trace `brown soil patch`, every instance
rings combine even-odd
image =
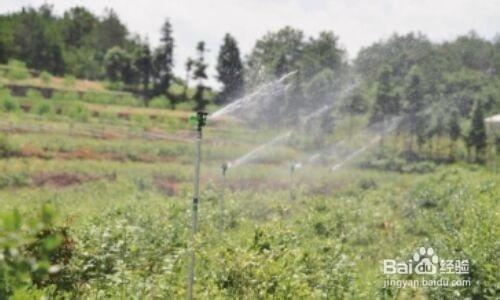
[[[164,194],[168,196],[173,196],[178,195],[179,191],[178,183],[179,183],[175,178],[171,177],[164,177],[157,175],[155,175],[153,180],[155,187],[159,190]]]
[[[80,173],[58,172],[41,172],[31,177],[33,185],[38,186],[46,186],[65,187],[82,184],[87,182],[106,179],[112,181],[116,180],[116,174],[109,174],[103,175]]]
[[[119,112],[117,116],[119,116],[117,117],[123,119],[127,120],[130,120],[130,116],[131,116],[129,112]]]
[[[51,158],[51,155],[48,153],[42,150],[37,148],[33,148],[28,146],[24,146],[20,149],[19,150],[19,156],[24,157],[35,157],[43,159],[47,159]]]

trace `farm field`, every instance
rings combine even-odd
[[[292,149],[283,147],[253,163],[230,168],[224,184],[219,166],[246,153],[272,136],[273,132],[252,136],[241,134],[248,130],[230,121],[208,124],[203,145],[199,231],[196,237],[196,297],[297,298],[382,298],[471,297],[477,293],[494,295],[497,279],[494,269],[498,264],[499,217],[499,176],[488,167],[468,164],[439,165],[430,171],[404,173],[362,168],[358,160],[332,173],[326,166],[312,165],[296,170],[292,184],[288,164],[301,156]],[[9,146],[17,153],[0,161],[0,201],[3,218],[2,233],[4,241],[17,234],[28,242],[34,237],[25,236],[35,222],[64,229],[63,250],[53,262],[59,271],[40,276],[40,289],[16,290],[16,295],[103,299],[108,297],[141,298],[185,297],[194,153],[194,131],[187,123],[187,115],[161,111],[170,122],[151,121],[147,126],[133,118],[111,125],[100,117],[91,117],[85,122],[68,122],[57,115],[45,116],[22,112],[0,114]],[[433,246],[440,256],[471,260],[471,287],[384,289],[380,263],[386,258],[408,259],[420,246]],[[220,199],[224,195],[224,207],[221,218]],[[290,198],[290,185],[295,196]],[[456,274],[449,279],[461,279]]]
[[[500,7],[491,1],[355,1],[222,1],[210,2],[198,0],[146,1],[137,9],[124,1],[49,1],[0,1],[0,300],[131,299],[310,299],[341,300],[345,299],[416,300],[439,299],[500,300],[500,32]]]

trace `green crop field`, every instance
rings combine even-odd
[[[273,132],[254,132],[230,121],[208,123],[203,146],[199,231],[196,237],[195,296],[201,298],[379,298],[471,297],[476,294],[494,294],[497,282],[500,178],[490,167],[463,163],[436,165],[432,167],[401,172],[367,168],[357,159],[334,173],[321,165],[310,165],[296,170],[291,184],[287,162],[301,158],[297,151],[286,147],[278,147],[255,162],[229,169],[225,183],[221,181],[220,164],[235,159],[271,137]],[[129,107],[130,119],[88,115],[82,120],[80,115],[15,111],[1,113],[3,136],[0,147],[4,157],[0,162],[1,248],[9,250],[2,255],[2,291],[11,291],[20,298],[45,295],[58,298],[176,298],[185,296],[186,286],[194,153],[194,131],[187,122],[187,115],[155,109],[135,111]],[[402,290],[392,287],[384,288],[381,264],[385,258],[408,259],[418,247],[432,245],[440,256],[471,260],[470,286],[439,288],[416,287]],[[140,114],[165,116],[157,119],[136,119]],[[224,194],[224,208],[221,213],[220,201]],[[449,275],[450,280],[463,278],[458,275]],[[120,114],[121,110],[114,108],[110,113]],[[13,96],[13,101],[24,101]]]

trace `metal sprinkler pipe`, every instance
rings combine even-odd
[[[224,228],[224,208],[225,210],[224,203],[224,196],[226,185],[226,172],[228,171],[229,165],[226,161],[221,166],[222,175],[222,179],[220,197],[220,230],[221,234]]]
[[[290,179],[289,196],[289,200],[291,201],[295,199],[293,191],[294,179],[294,173],[296,166],[296,164],[292,164],[290,167]]]
[[[203,127],[206,125],[207,113],[200,111],[193,115],[189,119],[190,123],[196,126],[197,135],[196,140],[196,159],[195,166],[194,189],[194,194],[192,204],[192,230],[190,256],[188,274],[187,299],[191,300],[193,297],[194,273],[195,259],[195,244],[197,228],[197,220],[199,197],[199,182],[200,172],[201,154],[202,132]]]

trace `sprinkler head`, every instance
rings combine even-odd
[[[224,162],[221,166],[222,174],[225,175],[229,167],[229,164],[226,162]]]
[[[292,164],[290,167],[290,171],[293,173],[296,169],[298,169],[302,167],[302,164],[300,163],[294,163],[296,164]]]
[[[189,117],[189,123],[195,126],[196,126],[198,131],[201,131],[202,127],[204,127],[206,124],[207,117],[208,113],[203,111],[199,111]]]

